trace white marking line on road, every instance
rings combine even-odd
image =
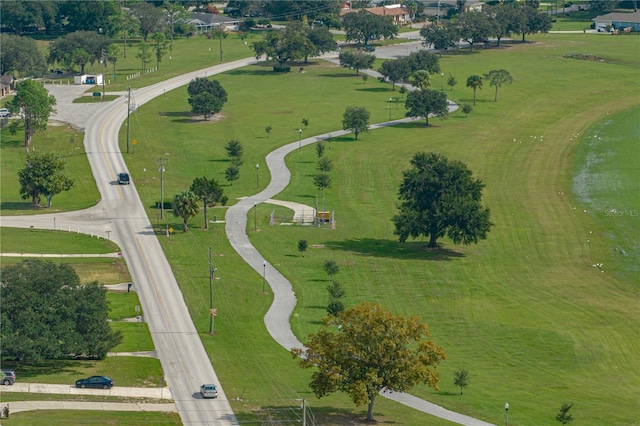
[[[106,155],[106,151],[103,144],[103,134],[105,133],[104,129],[106,124],[112,120],[110,119],[103,121],[98,134],[99,144],[101,149],[101,153],[104,159],[105,164],[108,166],[111,176],[116,177],[117,182],[117,177],[116,173],[111,167],[111,163],[108,159]],[[119,199],[124,200],[124,195],[119,185],[115,186],[119,196]],[[109,115],[109,118],[117,113],[117,109],[112,111]],[[115,145],[119,147],[119,142]]]
[[[167,314],[167,310],[165,306],[164,301],[161,294],[158,289],[157,283],[153,274],[149,266],[149,263],[142,246],[140,243],[139,237],[136,237],[136,243],[138,247],[139,252],[143,258],[144,263],[148,278],[150,279],[155,293],[158,300],[162,307],[162,311],[168,324],[171,325],[171,318]]]

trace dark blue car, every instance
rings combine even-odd
[[[75,386],[78,388],[93,388],[106,389],[110,388],[114,386],[113,380],[105,376],[94,376],[76,381]]]

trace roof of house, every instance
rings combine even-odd
[[[237,19],[210,13],[192,12],[190,22],[198,22],[204,24],[209,24],[207,25],[215,24],[236,23],[240,20]]]
[[[592,19],[594,21],[608,21],[623,22],[636,23],[640,23],[640,11],[632,13],[621,13],[617,12],[611,13],[604,15],[598,16]]]
[[[380,16],[396,16],[405,15],[409,14],[409,9],[400,5],[392,5],[388,6],[383,6],[364,9],[368,12]]]

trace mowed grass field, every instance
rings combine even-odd
[[[299,303],[291,324],[300,339],[316,330],[326,308],[328,279],[320,267],[325,259],[336,259],[341,269],[336,277],[346,287],[348,307],[365,300],[375,300],[397,313],[418,315],[430,324],[435,339],[450,357],[442,366],[441,392],[418,388],[413,393],[451,408],[498,424],[504,420],[504,402],[509,401],[511,424],[555,424],[554,416],[563,401],[575,401],[574,415],[583,424],[635,424],[637,415],[638,279],[621,265],[604,266],[602,273],[591,265],[612,254],[616,241],[598,213],[572,194],[572,173],[579,164],[580,137],[604,116],[638,105],[638,39],[631,37],[599,37],[595,35],[549,35],[530,38],[536,43],[442,58],[441,69],[459,80],[449,98],[459,102],[472,102],[472,90],[464,87],[466,76],[504,67],[514,75],[514,83],[500,89],[500,102],[493,103],[493,88],[486,86],[478,92],[478,104],[468,118],[454,113],[447,121],[431,120],[433,127],[425,129],[422,122],[364,134],[356,143],[352,137],[337,138],[329,144],[327,155],[334,162],[333,187],[326,191],[326,207],[336,211],[337,230],[267,226],[273,206],[257,206],[258,231],[249,234],[266,258],[293,282]],[[302,118],[311,120],[304,137],[341,128],[341,115],[347,105],[367,106],[374,122],[389,119],[388,97],[399,95],[386,84],[354,78],[352,72],[319,62],[304,72],[275,77],[267,67],[251,67],[219,77],[230,97],[221,121],[201,122],[189,115],[185,89],[177,90],[139,109],[132,117],[132,134],[141,142],[126,159],[153,222],[159,222],[152,206],[160,199],[155,158],[168,157],[166,198],[188,187],[194,177],[206,175],[224,182],[223,170],[228,166],[223,145],[237,137],[246,147],[240,181],[224,188],[230,200],[256,192],[255,164],[260,164],[260,187],[269,182],[263,155],[283,143],[297,141]],[[245,266],[227,244],[222,223],[204,233],[201,215],[191,220],[191,232],[161,239],[228,397],[244,399],[233,403],[241,421],[264,419],[282,407],[293,413],[297,398],[306,397],[321,424],[335,424],[365,413],[364,407],[355,408],[343,394],[317,400],[306,386],[311,372],[300,370],[295,361],[266,335],[261,318],[272,300],[261,293],[262,277]],[[444,240],[442,251],[426,252],[423,241],[398,245],[391,225],[401,173],[417,150],[433,150],[463,161],[487,184],[485,199],[496,225],[486,241],[472,247],[456,247]],[[289,156],[293,183],[280,197],[314,205],[315,150],[311,146]],[[447,423],[379,398],[376,404],[376,419],[401,424],[443,424]],[[214,336],[208,336],[208,246],[212,246],[218,271],[213,302],[219,310]],[[461,397],[453,384],[452,371],[467,367],[472,382]],[[562,59],[567,52],[602,56],[603,62]],[[296,249],[299,238],[314,245],[303,259]],[[180,230],[178,220],[169,216],[163,223]],[[394,119],[403,115],[402,104],[390,111]],[[268,138],[263,128],[274,126]],[[220,219],[225,209],[215,210]]]
[[[504,420],[504,403],[509,401],[511,424],[552,424],[562,401],[574,401],[574,415],[583,424],[637,424],[638,403],[638,278],[618,266],[591,267],[612,253],[616,244],[596,213],[571,192],[573,165],[583,134],[601,118],[638,105],[638,38],[579,35],[527,37],[534,43],[441,58],[442,72],[456,76],[458,83],[447,95],[456,102],[472,102],[472,90],[464,86],[467,76],[502,68],[510,71],[515,82],[500,89],[499,102],[493,102],[493,88],[487,85],[478,92],[478,102],[468,119],[458,112],[426,129],[419,123],[402,125],[362,135],[356,143],[351,136],[333,139],[326,155],[334,161],[333,186],[326,191],[326,206],[336,213],[337,229],[267,226],[273,206],[263,205],[257,207],[258,232],[249,224],[250,238],[268,260],[292,281],[299,303],[291,323],[300,339],[315,331],[325,314],[328,280],[321,267],[323,260],[335,258],[341,269],[336,278],[346,287],[348,307],[365,300],[377,301],[393,312],[421,316],[450,357],[441,367],[441,391],[418,387],[412,393],[453,409],[496,423]],[[217,77],[230,96],[219,122],[192,120],[183,88],[140,108],[131,126],[141,144],[126,158],[134,178],[140,180],[143,168],[156,170],[155,158],[168,157],[165,187],[167,198],[188,187],[193,178],[205,175],[223,181],[228,162],[223,147],[230,139],[240,139],[246,150],[240,179],[224,189],[230,200],[256,192],[256,164],[260,164],[260,187],[269,182],[262,159],[270,150],[287,142],[296,142],[303,117],[311,121],[303,137],[339,129],[342,113],[348,105],[367,106],[374,122],[388,119],[388,96],[397,96],[387,84],[357,79],[348,71],[317,61],[302,74],[274,75],[264,66],[247,67]],[[354,409],[344,394],[316,400],[307,387],[310,372],[299,370],[294,360],[267,336],[261,319],[272,300],[261,293],[262,277],[241,263],[224,238],[223,223],[204,233],[201,215],[191,220],[190,233],[160,237],[229,398],[244,397],[233,405],[241,419],[256,419],[261,408],[291,404],[294,398],[307,397],[316,415],[333,424],[344,414],[363,415],[364,408]],[[457,247],[444,240],[441,251],[427,251],[423,240],[398,245],[390,219],[395,212],[398,185],[412,155],[419,150],[439,152],[466,163],[486,185],[484,202],[491,208],[495,225],[487,240],[471,247]],[[315,149],[310,147],[289,156],[293,182],[279,197],[314,205]],[[375,416],[384,421],[412,424],[432,423],[432,418],[379,398]],[[219,309],[214,336],[208,336],[208,246],[213,246],[217,274],[213,304]],[[159,199],[159,181],[147,171],[145,184],[138,186],[153,223],[158,220],[153,206]],[[472,382],[463,396],[453,384],[453,370],[468,368]],[[303,259],[296,250],[300,238],[314,245]],[[596,55],[603,60],[591,61],[563,58],[567,54]],[[180,229],[178,220],[170,217],[160,224]],[[393,107],[392,118],[399,118],[404,112]],[[263,128],[271,125],[274,129],[268,137]]]

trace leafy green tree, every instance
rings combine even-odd
[[[476,104],[476,92],[478,88],[482,89],[483,82],[482,77],[479,75],[473,75],[469,76],[466,83],[466,87],[469,87],[473,89],[474,97],[473,105],[475,106]]]
[[[399,213],[392,218],[395,225],[394,234],[399,235],[399,242],[404,242],[408,237],[417,238],[421,236],[429,237],[428,247],[433,248],[437,247],[437,240],[446,235],[456,244],[466,244],[476,243],[481,239],[485,239],[492,226],[489,209],[481,205],[482,191],[485,185],[478,179],[473,179],[471,171],[461,161],[452,161],[439,154],[419,152],[411,160],[412,168],[403,172],[403,180],[399,189],[399,198],[400,202]]]
[[[44,5],[51,2],[39,1],[31,1],[29,2],[13,0],[4,0],[2,3],[2,24],[7,28],[13,31],[16,35],[20,35],[27,27],[34,25],[40,27],[45,23],[41,11]],[[4,45],[1,47],[4,49]]]
[[[231,186],[233,185],[233,181],[239,179],[239,175],[240,173],[238,165],[232,164],[225,171],[225,179],[229,182]]]
[[[271,125],[265,127],[265,131],[267,135],[267,138],[269,138],[269,136],[272,130],[273,129]]]
[[[454,385],[460,387],[460,393],[462,396],[463,392],[463,389],[468,386],[469,375],[468,370],[464,369],[460,370],[456,370],[454,373]]]
[[[301,122],[304,125],[305,131],[306,129],[307,128],[309,124],[309,120],[307,118],[303,118]]]
[[[22,76],[34,75],[39,76],[43,75],[46,70],[46,66],[44,58],[38,49],[35,42],[32,38],[13,35],[2,33],[0,36],[0,46],[3,46],[0,50],[0,75],[10,74]]]
[[[325,142],[319,141],[316,143],[316,152],[318,159],[321,159],[323,156],[326,150]]]
[[[229,141],[225,147],[228,156],[230,157],[232,164],[238,165],[242,165],[243,161],[242,160],[244,149],[242,143],[236,139]]]
[[[151,38],[153,42],[153,50],[155,54],[156,60],[156,66],[159,70],[159,65],[161,61],[163,56],[166,55],[169,42],[166,37],[163,33],[154,33]]]
[[[104,30],[108,24],[109,17],[117,13],[117,2],[111,1],[90,2],[78,1],[66,1],[60,2],[59,15],[66,21],[65,30],[71,33],[78,31],[97,31],[101,28]]]
[[[335,316],[330,316],[324,320],[318,333],[310,335],[305,349],[295,348],[291,351],[294,357],[299,357],[301,367],[315,369],[309,386],[319,398],[338,391],[346,392],[356,405],[368,404],[366,421],[375,421],[373,414],[376,396],[383,389],[394,392],[405,392],[422,382],[437,389],[439,375],[436,366],[447,357],[441,347],[437,346],[431,337],[427,325],[421,322],[419,318],[395,315],[375,303],[366,302]]]
[[[467,117],[469,113],[471,113],[473,108],[472,107],[471,105],[467,103],[463,103],[461,106],[461,112],[465,114],[465,117]]]
[[[367,46],[371,41],[383,38],[392,38],[398,34],[398,27],[394,25],[390,16],[380,16],[364,11],[354,12],[346,14],[343,18],[343,27],[346,33],[346,37],[347,41],[356,41]]]
[[[297,248],[298,248],[298,250],[302,255],[304,258],[304,253],[305,253],[308,247],[308,245],[307,240],[302,239],[304,240],[299,240]]]
[[[80,74],[85,74],[85,68],[86,64],[90,62],[91,56],[88,52],[81,48],[76,48],[71,52],[70,57],[71,62],[73,65],[77,65],[81,67]]]
[[[373,64],[376,58],[375,56],[364,52],[358,51],[355,52],[346,50],[348,51],[340,52],[339,57],[340,65],[345,68],[352,68],[356,71],[356,75],[359,75],[359,71],[365,69],[369,69]]]
[[[318,56],[328,52],[335,51],[337,48],[337,44],[328,28],[324,26],[319,26],[308,30],[307,35],[310,42],[313,47],[312,56]],[[305,56],[305,64],[307,60]]]
[[[556,416],[556,420],[560,422],[562,425],[566,425],[574,420],[572,415],[570,413],[569,415],[569,410],[573,407],[574,403],[563,403],[558,414]]]
[[[206,121],[211,114],[215,114],[221,111],[223,106],[227,101],[228,97],[227,93],[217,80],[210,80],[206,78],[197,77],[189,83],[187,90],[189,97],[188,101],[192,108],[192,112],[198,114],[203,114]]]
[[[521,16],[524,16],[518,7],[514,4],[506,4],[501,3],[486,7],[482,9],[493,23],[493,30],[492,34],[497,40],[497,46],[500,46],[502,38],[511,36],[511,35],[519,26],[518,22]]]
[[[339,267],[335,260],[326,260],[323,264],[323,270],[331,277],[339,272]]]
[[[490,85],[495,87],[495,96],[494,101],[497,102],[498,98],[498,91],[502,84],[509,84],[513,81],[512,77],[508,71],[503,69],[498,70],[490,70],[488,73],[484,74],[484,78],[489,81]]]
[[[67,264],[58,264],[37,259],[27,259],[18,264],[2,268],[2,284],[0,288],[2,333],[0,334],[1,360],[37,364],[49,359],[62,359],[76,356],[102,359],[114,347],[122,341],[122,332],[111,330],[108,320],[109,307],[105,288],[96,282],[81,286],[78,274]]]
[[[422,50],[417,52],[413,52],[403,59],[400,59],[407,62],[411,73],[415,72],[419,70],[425,70],[432,74],[440,73],[439,57],[425,50]]]
[[[333,166],[332,162],[329,158],[325,157],[321,157],[318,161],[317,166],[317,170],[321,172],[330,172],[333,168]]]
[[[115,44],[111,44],[106,51],[106,63],[109,63],[113,65],[113,73],[115,79],[116,73],[116,67],[118,59],[120,55],[120,48]]]
[[[70,69],[74,63],[81,65],[89,63],[92,65],[101,60],[103,56],[103,50],[107,50],[111,43],[111,39],[105,35],[99,34],[94,31],[78,31],[66,35],[51,42],[49,49],[49,54],[48,63],[60,63]],[[87,52],[88,57],[81,51]],[[74,58],[77,54],[82,56]],[[81,71],[84,72],[84,67]]]
[[[135,57],[141,60],[141,72],[144,73],[147,68],[148,64],[151,59],[151,48],[146,41],[141,41],[138,46],[138,52]]]
[[[183,232],[187,233],[188,227],[188,221],[190,217],[194,217],[198,212],[199,214],[198,198],[194,192],[190,190],[187,190],[175,195],[172,204],[173,216],[182,218],[183,222]]]
[[[172,2],[165,0],[163,4],[165,11],[166,20],[168,29],[170,42],[169,47],[170,52],[172,52],[173,46],[173,42],[176,26],[179,25],[179,22],[187,20],[190,18],[190,12],[181,4],[177,2]]]
[[[49,94],[42,84],[30,79],[19,82],[16,87],[16,94],[12,100],[6,104],[12,112],[18,112],[22,118],[20,120],[24,123],[25,133],[24,146],[27,147],[30,143],[34,134],[38,131],[42,131],[46,130],[49,117],[51,113],[55,112],[56,98]]]
[[[438,26],[436,25],[425,26],[420,31],[420,35],[425,39],[424,44],[427,46],[431,46],[438,51],[441,56],[443,51],[456,46],[459,39],[460,39],[456,26],[448,24]]]
[[[429,115],[433,115],[442,118],[448,117],[448,108],[446,96],[445,92],[428,89],[423,89],[410,92],[406,96],[405,107],[409,110],[405,113],[407,117],[424,117],[427,127],[429,124]]]
[[[136,2],[131,7],[131,13],[140,22],[139,30],[146,44],[148,36],[164,26],[164,18],[165,14],[162,8],[153,6],[153,3],[141,2]]]
[[[447,81],[447,84],[452,92],[453,88],[457,83],[456,77],[451,74],[450,74]]]
[[[328,303],[327,312],[330,315],[336,316],[343,312],[345,308],[342,300],[345,296],[345,292],[340,282],[335,280],[333,280],[331,285],[327,287],[329,294],[329,299]]]
[[[300,22],[290,22],[286,27],[284,31],[272,31],[267,34],[263,40],[257,41],[252,44],[256,59],[258,59],[264,55],[272,58],[277,61],[280,67],[283,67],[286,62],[291,60],[304,58],[309,55],[313,54],[314,48]]]
[[[400,81],[406,80],[411,74],[411,70],[409,62],[405,58],[401,59],[395,60],[390,60],[383,63],[381,67],[378,71],[383,77],[392,83],[392,90],[395,90],[395,84]]]
[[[536,8],[526,6],[521,8],[520,8],[524,15],[523,24],[519,29],[519,31],[522,35],[522,41],[524,44],[526,34],[547,33],[551,28],[551,19],[547,13],[540,11]]]
[[[417,88],[420,89],[425,89],[429,87],[431,85],[430,76],[429,72],[425,70],[418,70],[413,73],[413,77],[414,81],[413,85]]]
[[[460,38],[469,44],[471,52],[473,51],[475,43],[482,39],[487,39],[494,31],[494,22],[489,19],[486,14],[480,11],[470,11],[461,15],[457,20],[458,32]]]
[[[347,107],[343,115],[343,120],[342,122],[344,130],[348,130],[354,133],[356,141],[358,139],[358,135],[363,132],[368,132],[369,127],[369,123],[370,113],[363,107]]]
[[[208,179],[205,177],[194,179],[190,189],[198,198],[203,203],[204,211],[204,215],[205,229],[209,229],[207,211],[207,207],[213,207],[219,204],[225,205],[228,200],[228,197],[224,195],[224,190],[215,179]]]
[[[61,192],[70,190],[74,184],[73,180],[62,173],[65,166],[65,162],[51,153],[31,152],[26,156],[26,167],[18,171],[18,179],[20,186],[20,193],[23,199],[31,198],[32,202],[37,205],[42,194],[47,200],[47,207],[51,207],[53,197]]]
[[[116,36],[117,34],[121,34],[123,42],[123,58],[127,58],[127,39],[135,34],[139,33],[140,27],[140,22],[128,9],[120,8],[115,14],[110,16],[107,23],[107,33]]]

